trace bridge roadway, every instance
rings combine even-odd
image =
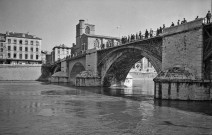
[[[203,18],[201,18],[187,23],[172,27],[166,28],[161,35],[147,39],[139,40],[105,49],[101,50],[88,50],[82,55],[67,59],[61,62],[61,70],[68,73],[68,81],[74,83],[78,86],[101,86],[122,85],[131,67],[139,60],[144,57],[150,60],[150,61],[158,73],[158,76],[154,79],[155,83],[155,98],[163,99],[188,100],[212,100],[212,90],[210,81],[212,77],[212,60],[211,56],[212,52],[212,44],[211,40],[212,30],[211,31],[212,24],[203,25]]]

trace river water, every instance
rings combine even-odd
[[[88,87],[76,87],[63,84],[53,84],[38,82],[0,82],[0,135],[82,135],[199,135],[212,135],[212,102],[163,101],[159,100],[154,100],[153,95],[153,81],[147,80],[138,80],[134,82],[134,86],[132,89],[128,88],[114,88]]]

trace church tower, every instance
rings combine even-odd
[[[95,25],[85,23],[85,20],[79,20],[79,22],[76,26],[76,47],[77,51],[79,49],[80,51],[82,40],[82,35],[84,34],[91,35],[89,34],[94,35],[95,33]]]

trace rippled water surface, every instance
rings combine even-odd
[[[198,134],[203,135],[212,135],[212,102],[202,102],[166,101],[154,100],[153,95],[153,90],[154,86],[152,81],[136,80],[133,89],[127,88],[112,88],[90,87],[75,87],[64,84],[51,84],[39,82],[0,82],[0,135],[11,135],[15,134],[22,135],[144,135],[148,134],[151,135],[194,135]]]

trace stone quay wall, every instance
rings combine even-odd
[[[0,81],[17,81],[26,80],[30,81],[39,79],[39,78],[41,75],[41,64],[35,65],[11,65],[7,64],[9,65],[2,64],[4,65],[0,65]]]

